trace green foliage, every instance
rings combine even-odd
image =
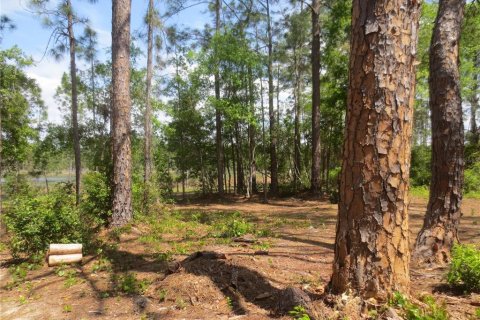
[[[415,197],[423,198],[427,199],[429,196],[429,188],[426,186],[420,186],[416,187],[412,187],[410,190],[410,194]]]
[[[16,257],[22,253],[30,255],[40,253],[45,251],[50,243],[62,243],[81,242],[82,238],[80,217],[75,205],[75,196],[73,191],[73,187],[69,184],[59,184],[50,194],[32,196],[26,195],[21,195],[12,200],[11,204],[5,214],[5,221],[7,228],[11,233],[11,237],[9,245],[12,252]]]
[[[288,314],[292,317],[297,320],[310,320],[310,318],[306,310],[303,306],[295,306],[293,310],[289,311]]]
[[[88,225],[89,225],[92,232],[97,231],[99,227],[104,226],[108,223],[108,220],[111,215],[111,191],[106,176],[98,172],[89,172],[83,175],[83,188],[82,199],[80,205],[80,210],[83,221]]]
[[[65,288],[69,288],[78,283],[78,281],[77,276],[76,278],[77,273],[76,271],[70,268],[65,265],[61,265],[55,269],[55,272],[57,276],[65,278],[64,282],[64,286]]]
[[[401,310],[401,315],[404,319],[409,320],[448,320],[449,318],[448,314],[446,310],[445,305],[438,305],[434,298],[427,295],[422,297],[422,302],[424,302],[427,308],[423,308],[416,304],[412,302],[405,296],[399,292],[395,292],[392,298],[390,299],[389,304]]]
[[[112,279],[116,289],[123,293],[130,295],[139,294],[144,294],[150,283],[147,279],[141,280],[137,280],[135,273],[127,273],[119,276],[113,274]]]
[[[2,148],[1,152],[3,169],[14,171],[20,168],[20,165],[26,161],[29,150],[29,141],[37,138],[38,132],[35,128],[35,123],[32,117],[35,113],[40,120],[45,116],[44,111],[44,105],[41,98],[40,89],[35,80],[28,77],[24,69],[32,64],[32,60],[28,57],[17,47],[14,47],[6,50],[0,50],[0,68],[1,72],[0,79],[0,114],[2,134]]]
[[[8,284],[9,289],[10,288],[19,284],[25,281],[29,271],[33,270],[38,269],[40,265],[37,263],[22,262],[22,263],[10,266],[9,269],[9,273],[10,273],[12,277],[12,281]]]
[[[480,291],[480,249],[479,251],[475,245],[456,245],[452,248],[451,257],[452,258],[449,271],[447,277],[448,284],[460,286],[469,292],[473,291],[477,292]]]
[[[222,233],[221,231],[221,236],[230,238],[233,237],[238,237],[254,231],[254,228],[252,224],[244,219],[239,219],[235,218],[226,223],[221,227]]]
[[[411,161],[411,167],[410,171],[411,185],[415,187],[421,186],[425,186],[429,185],[431,176],[431,165],[430,167],[431,159],[431,146],[423,145],[417,145],[412,148]]]
[[[468,194],[469,193],[480,193],[480,162],[478,162],[474,164],[469,168],[465,169],[464,174],[464,192]]]

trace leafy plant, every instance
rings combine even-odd
[[[92,232],[98,230],[99,227],[106,225],[111,214],[111,191],[107,180],[107,176],[99,172],[88,172],[83,175],[82,180],[83,187],[82,200],[80,204],[81,218],[89,225]]]
[[[113,275],[113,281],[116,286],[117,290],[129,295],[138,294],[143,294],[146,290],[150,284],[147,279],[141,280],[137,279],[134,273],[127,273],[121,276]]]
[[[12,236],[10,240],[9,245],[13,255],[17,257],[22,253],[29,255],[39,254],[45,251],[50,243],[66,243],[82,241],[81,224],[78,212],[75,205],[75,197],[71,184],[62,184],[49,194],[36,196],[20,196],[12,201],[12,204],[6,212],[5,219],[6,225]]]
[[[222,233],[221,231],[221,236],[224,237],[238,237],[254,231],[254,229],[253,224],[249,222],[242,218],[241,219],[235,218],[226,223],[222,226],[221,227]]]
[[[428,295],[424,296],[421,300],[426,304],[426,308],[423,308],[418,305],[413,303],[405,296],[399,292],[395,292],[393,296],[389,302],[389,304],[401,310],[402,316],[407,320],[448,320],[449,318],[448,314],[444,305],[438,305],[434,298]]]
[[[288,314],[297,320],[310,320],[310,318],[306,310],[303,306],[296,306],[292,309],[294,310],[289,311]]]
[[[468,291],[480,291],[480,251],[474,245],[455,245],[452,249],[452,258],[449,271],[447,275],[447,280],[449,284],[463,286]]]

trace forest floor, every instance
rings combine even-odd
[[[301,288],[314,298],[322,294],[331,274],[337,206],[324,201],[297,198],[277,199],[263,205],[258,199],[248,200],[232,197],[220,202],[213,199],[193,199],[186,203],[171,204],[157,209],[162,215],[140,218],[133,225],[116,232],[104,233],[99,237],[102,241],[93,254],[86,255],[81,265],[66,267],[33,266],[13,260],[4,245],[0,257],[0,319],[254,319],[292,319],[287,315],[280,315],[278,311],[287,287],[291,286]],[[480,295],[467,295],[450,290],[444,279],[447,268],[418,269],[413,267],[411,272],[412,296],[431,295],[447,308],[451,319],[475,319],[476,306],[480,306]],[[463,203],[463,215],[459,239],[466,243],[480,243],[480,200],[465,199]],[[412,243],[421,225],[426,206],[426,199],[414,198],[409,206]],[[233,241],[234,235],[245,232],[253,234],[255,242],[248,236]],[[216,255],[191,256],[196,251],[215,251]],[[359,311],[352,310],[347,319],[360,319]],[[330,309],[324,316],[335,318],[341,315]]]

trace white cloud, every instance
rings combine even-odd
[[[47,57],[36,65],[28,68],[27,73],[30,77],[36,79],[42,91],[42,97],[48,109],[48,122],[59,123],[62,121],[62,115],[59,110],[54,97],[57,88],[61,83],[61,79],[64,72],[68,71],[68,64],[66,60],[56,61],[53,58]]]
[[[19,0],[0,0],[0,13],[3,14],[9,15],[23,11],[26,6],[26,5],[25,1]]]

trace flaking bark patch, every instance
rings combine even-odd
[[[408,200],[407,196],[410,164],[410,146],[415,80],[415,58],[419,12],[419,3],[405,0],[355,0],[353,4],[352,35],[348,104],[340,190],[340,198],[335,249],[334,270],[331,280],[333,292],[340,293],[351,290],[363,298],[374,297],[384,301],[394,290],[409,291],[408,216],[407,212]]]

